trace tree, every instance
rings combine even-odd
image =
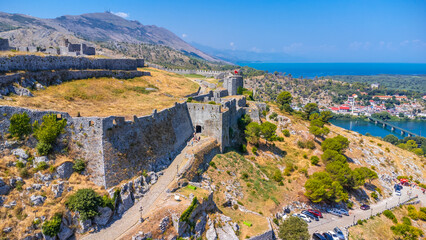
[[[346,157],[334,150],[328,149],[324,151],[321,157],[321,158],[325,164],[335,161],[346,162]]]
[[[349,147],[349,141],[347,138],[340,135],[337,136],[333,138],[328,138],[322,142],[321,147],[322,145],[322,150],[325,151],[328,149],[334,150],[341,154],[343,154],[345,149],[348,147]]]
[[[276,101],[279,106],[281,110],[283,109],[288,112],[291,112],[292,110],[291,106],[291,102],[293,98],[290,92],[286,91],[282,92],[277,96],[277,97]]]
[[[305,192],[305,196],[309,198],[312,202],[317,203],[327,199],[330,198],[330,194],[332,182],[333,182],[330,176],[327,172],[316,172],[306,181],[304,186],[306,190]]]
[[[305,114],[305,119],[309,119],[310,115],[315,112],[319,112],[319,109],[317,104],[315,103],[309,103],[305,105],[303,109],[306,115]]]
[[[247,125],[251,122],[252,122],[252,120],[248,114],[244,114],[238,121],[238,126],[241,131],[245,130]]]
[[[250,122],[246,127],[246,130],[244,131],[246,136],[246,140],[250,143],[253,144],[257,144],[259,141],[261,131],[261,127],[258,123],[254,122]]]
[[[405,224],[400,224],[402,223],[391,226],[391,229],[394,234],[400,236],[402,236],[402,239],[407,240],[416,240],[420,237],[419,236],[423,235],[423,231],[422,230],[412,226]]]
[[[70,210],[75,212],[79,212],[81,220],[85,220],[90,219],[98,215],[99,215],[97,208],[102,205],[102,198],[92,189],[79,189],[77,192],[69,197],[65,204]]]
[[[377,173],[369,168],[365,167],[361,167],[353,170],[353,175],[356,181],[356,185],[359,186],[364,184],[365,183],[365,179],[368,179],[370,184],[371,183],[371,180],[379,178],[378,177]]]
[[[397,136],[396,138],[396,136],[392,134],[389,134],[383,138],[383,140],[392,144],[396,144],[398,141],[399,140]]]
[[[12,136],[21,138],[28,135],[32,132],[32,127],[30,122],[30,118],[26,112],[21,113],[23,114],[13,114],[10,120],[9,132],[10,132]]]
[[[276,131],[277,127],[275,124],[269,122],[265,122],[261,124],[260,129],[262,138],[266,139],[268,141],[273,141],[276,135]]]
[[[39,142],[37,145],[37,149],[40,155],[47,155],[52,148],[52,144],[54,144],[58,135],[62,132],[65,127],[67,123],[66,119],[58,120],[55,114],[48,115],[44,115],[42,119],[43,120],[40,126],[37,121],[33,124],[34,130],[34,134],[36,138]]]
[[[53,219],[44,222],[42,226],[42,230],[43,234],[51,237],[55,237],[60,231],[60,226],[62,221],[62,217],[61,214],[56,214],[51,218]]]
[[[311,160],[311,164],[313,165],[317,165],[319,162],[319,158],[316,156],[312,156],[310,160]]]
[[[290,216],[289,218],[284,221],[283,222],[280,226],[278,235],[280,239],[287,240],[305,240],[310,238],[310,236],[308,230],[308,226],[306,222],[298,217]]]
[[[333,180],[334,181],[338,181],[343,187],[347,188],[351,188],[355,186],[355,182],[353,178],[352,171],[349,167],[349,165],[347,162],[333,161],[335,162],[331,162],[326,165],[326,170],[330,175],[330,176]]]
[[[326,123],[330,122],[329,121],[333,116],[332,117],[332,112],[330,111],[322,111],[320,115],[320,118],[322,122]]]

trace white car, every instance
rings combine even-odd
[[[401,191],[395,191],[395,195],[397,196],[401,196]]]
[[[299,218],[303,220],[308,223],[312,222],[311,221],[306,215],[302,214],[294,213],[295,214],[291,215]]]
[[[331,235],[333,239],[334,240],[340,240],[337,234],[333,231],[328,231],[327,233]]]

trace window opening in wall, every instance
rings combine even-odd
[[[116,126],[117,124],[116,120],[114,118],[113,123],[113,125]]]
[[[196,125],[196,133],[201,133],[202,129],[203,128],[199,125]]]
[[[94,126],[94,121],[89,121],[89,126]]]
[[[62,115],[61,114],[57,114],[56,116],[57,120],[62,120]]]

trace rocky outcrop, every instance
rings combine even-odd
[[[94,218],[93,223],[94,223],[101,227],[106,225],[109,221],[113,213],[113,211],[108,207],[98,207],[98,209],[99,215]]]
[[[4,182],[2,178],[0,178],[0,195],[6,195],[8,194],[10,190],[10,186],[9,186]]]
[[[61,165],[56,168],[56,176],[59,178],[63,179],[67,179],[72,175],[73,171],[73,165],[75,165],[71,162],[68,161],[61,164]]]
[[[46,197],[38,195],[32,195],[30,198],[32,204],[36,206],[38,206],[43,205],[43,204],[46,199]]]

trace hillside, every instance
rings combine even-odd
[[[54,47],[62,45],[65,39],[69,39],[72,43],[87,43],[91,45],[95,45],[100,53],[114,57],[125,56],[143,58],[154,63],[163,64],[167,62],[174,67],[211,69],[209,68],[221,66],[225,63],[197,49],[184,41],[168,30],[154,25],[144,25],[136,21],[130,21],[115,15],[109,12],[99,13],[91,13],[79,15],[68,15],[59,17],[52,19],[43,19],[21,14],[11,14],[0,11],[0,37],[10,39],[10,46],[21,46]],[[140,50],[145,48],[145,52]],[[167,57],[167,61],[163,60]]]

